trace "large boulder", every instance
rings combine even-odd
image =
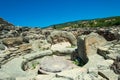
[[[19,32],[15,30],[10,30],[9,34],[11,34],[15,37],[16,37],[20,36]]]
[[[86,49],[85,53],[88,55],[92,54],[96,54],[97,52],[98,47],[105,45],[107,42],[105,39],[106,38],[104,38],[98,34],[96,33],[90,33],[89,35],[85,37],[85,51]]]
[[[87,63],[88,62],[87,53],[85,51],[85,46],[84,37],[86,36],[79,36],[77,40],[77,49],[78,57],[81,58],[84,63]]]
[[[42,35],[41,29],[33,28],[32,27],[29,31],[25,31],[21,33],[21,37],[22,36],[30,40],[36,40],[43,39],[44,40],[45,39],[45,35]]]
[[[20,52],[27,51],[31,51],[32,49],[32,45],[30,44],[21,44],[20,46],[19,44],[18,50],[15,52]]]
[[[21,37],[14,37],[12,38],[7,38],[3,39],[3,44],[5,44],[7,46],[12,46],[22,44],[23,40],[23,38]]]
[[[51,44],[48,43],[47,40],[37,40],[29,42],[32,44],[32,48],[34,51],[45,50],[51,49],[50,48]]]
[[[26,39],[27,38],[30,40],[36,40],[43,39],[44,41],[45,37],[46,36],[39,34],[31,33],[27,33]]]
[[[76,48],[72,48],[70,43],[68,42],[60,42],[62,43],[58,43],[51,46],[51,51],[52,49],[53,53],[56,53],[58,55],[62,55],[71,54],[74,50]]]
[[[51,32],[51,33],[47,38],[48,42],[49,42],[53,44],[59,43],[62,42],[70,42],[72,46],[73,45],[76,45],[76,38],[71,32],[61,31],[55,31]]]
[[[72,57],[76,56],[75,57],[74,61],[76,59],[77,59],[81,65],[81,66],[86,64],[88,61],[89,55],[92,54],[92,55],[97,53],[97,49],[101,46],[105,44],[106,44],[107,41],[101,36],[96,33],[92,33],[86,36],[79,36],[77,40],[77,48],[75,52],[73,53]]]

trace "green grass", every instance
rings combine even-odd
[[[75,65],[79,66],[79,62],[76,58],[73,62]]]

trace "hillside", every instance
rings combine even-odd
[[[120,16],[116,16],[114,17],[100,18],[88,20],[81,20],[70,22],[63,23],[49,26],[47,27],[51,27],[55,29],[59,29],[69,27],[70,28],[74,28],[87,27],[107,27],[116,26],[120,25]]]
[[[11,30],[9,29],[13,28],[14,25],[8,22],[1,18],[0,19],[0,31],[5,30]]]

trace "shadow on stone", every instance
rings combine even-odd
[[[89,60],[87,57],[88,56],[84,56],[87,58],[84,60],[80,55],[79,57],[78,50],[77,48],[71,55],[71,60],[74,61],[75,64],[79,66],[84,66]]]
[[[88,61],[88,59],[85,49],[86,51],[85,47],[85,43],[84,38],[86,37],[79,36],[77,40],[77,48],[71,55],[71,60],[72,60],[76,63],[77,63],[78,66],[84,66]]]
[[[115,73],[120,75],[120,55],[116,57],[116,59],[112,65],[111,68]]]

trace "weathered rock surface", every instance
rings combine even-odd
[[[56,30],[51,28],[45,29],[36,28],[22,27],[15,27],[11,24],[4,21],[4,20],[0,19],[1,20],[3,24],[0,23],[0,80],[34,80],[34,78],[37,80],[119,80],[120,78],[119,74],[120,72],[119,58],[115,58],[120,55],[120,28],[115,26],[116,27],[102,28],[74,28],[70,29],[69,27],[65,29],[61,30]],[[85,63],[82,67],[74,65],[73,63],[77,63],[76,58],[80,63],[84,62]],[[72,56],[74,61],[70,61],[70,55]],[[39,69],[40,73],[38,71]],[[45,74],[40,74],[43,73]]]
[[[12,46],[22,44],[23,40],[23,38],[19,37],[14,38],[16,37],[12,38],[7,38],[3,40],[3,44],[5,44],[7,46]]]
[[[84,63],[84,64],[88,62],[88,59],[87,54],[85,50],[85,44],[84,37],[79,36],[77,42],[77,49],[78,57],[82,59]]]
[[[37,40],[29,42],[32,44],[32,49],[35,51],[46,50],[50,49],[51,46],[52,45],[48,43],[47,40]]]
[[[12,77],[6,73],[2,72],[0,72],[0,80],[17,80],[13,77]]]
[[[0,77],[0,80],[2,78],[2,80],[6,79],[6,76],[8,80],[9,80],[8,78],[10,77],[10,80],[12,80],[11,78],[13,78],[13,79],[14,80],[14,78],[15,78],[19,80],[25,80],[29,79],[34,78],[35,75],[36,77],[37,71],[38,70],[34,70],[30,72],[24,71],[24,68],[22,68],[26,65],[24,64],[39,57],[42,57],[47,56],[52,54],[52,53],[50,50],[48,51],[37,52],[33,54],[29,54],[15,58],[11,60],[7,63],[1,66],[0,71],[0,76],[4,74],[4,76],[3,77]]]
[[[0,50],[5,50],[5,45],[1,44],[0,45]]]
[[[14,25],[8,22],[1,18],[0,19],[0,31],[9,30],[7,31],[14,29],[15,28]]]
[[[97,53],[102,56],[106,59],[114,59],[115,60],[117,56],[119,56],[120,55],[120,51],[119,46],[120,48],[120,42],[118,41],[119,42],[115,41],[112,41],[114,42],[110,42],[101,47],[98,48]]]
[[[55,31],[51,32],[51,33],[47,38],[48,42],[51,42],[49,43],[55,44],[61,42],[70,42],[72,46],[73,45],[76,45],[76,39],[74,35],[72,33],[64,31]]]
[[[117,56],[116,60],[114,62],[111,67],[114,71],[116,74],[120,74],[120,55],[118,56]]]
[[[77,49],[75,53],[72,55],[75,55],[75,59],[76,59],[80,60],[78,61],[82,63],[83,61],[83,65],[87,63],[88,61],[88,57],[91,55],[97,54],[97,49],[101,46],[105,45],[107,42],[104,38],[96,33],[92,33],[86,36],[79,36],[77,42]]]
[[[51,47],[51,49],[53,52],[54,53],[57,55],[67,55],[68,54],[69,55],[73,53],[76,48],[74,45],[73,48],[69,42],[60,42],[62,43],[53,44]]]
[[[99,75],[100,75],[107,80],[118,80],[118,75],[116,75],[112,70],[106,69],[108,70],[99,70]]]
[[[64,59],[64,58],[56,56],[47,56],[43,58],[40,62],[40,67],[39,71],[42,73],[48,73],[52,72],[53,73],[60,72],[65,70],[72,69],[74,67],[72,63],[72,62],[69,61]]]
[[[83,68],[74,68],[76,69],[67,70],[59,73],[47,75],[39,75],[34,78],[37,80],[42,80],[40,79],[49,80],[83,80],[85,76],[83,74],[87,73],[87,70]]]
[[[93,33],[89,34],[89,35],[85,37],[85,47],[87,55],[94,54],[96,54],[98,46],[99,47],[105,45],[107,41],[101,36],[96,33]]]

